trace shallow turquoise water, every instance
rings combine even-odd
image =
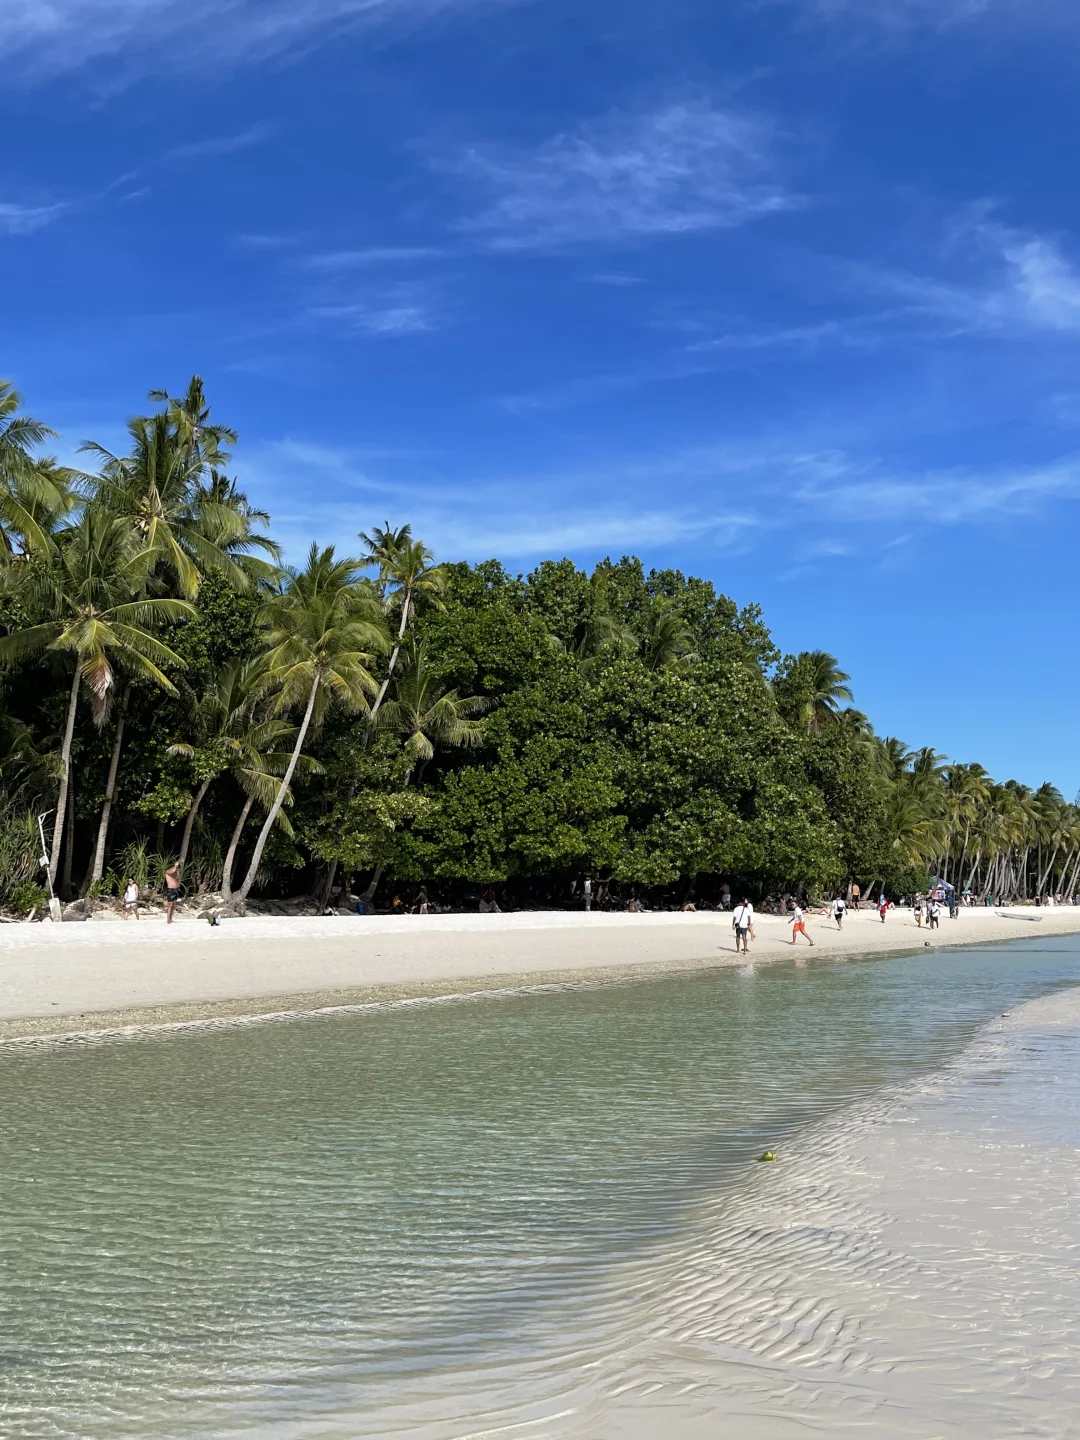
[[[766,1144],[776,1150],[802,1125],[953,1057],[993,1014],[1080,978],[1080,940],[1062,940],[853,963],[764,967],[748,977],[729,970],[618,986],[84,1047],[0,1051],[0,1433],[12,1437],[465,1434],[492,1419],[507,1425],[619,1342],[633,1302],[612,1280],[624,1260],[660,1260],[693,1206],[741,1176]]]

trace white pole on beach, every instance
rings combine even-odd
[[[41,846],[41,853],[39,864],[45,870],[49,894],[49,916],[51,921],[58,923],[62,920],[60,904],[54,893],[49,855],[44,833],[43,822],[52,811],[47,811],[37,815],[37,821]]]

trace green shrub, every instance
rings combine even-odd
[[[7,903],[9,908],[17,914],[26,915],[36,909],[44,907],[48,900],[48,892],[34,881],[26,881],[15,887],[8,896]]]

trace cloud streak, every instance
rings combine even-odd
[[[459,226],[494,251],[512,251],[613,243],[734,228],[793,207],[794,201],[777,180],[771,126],[759,117],[714,106],[708,99],[692,99],[639,115],[619,111],[525,151],[493,146],[471,148],[453,168],[488,197],[487,205]]]
[[[432,299],[428,285],[403,283],[374,289],[345,298],[312,304],[306,312],[311,319],[331,322],[347,332],[373,339],[393,339],[421,334],[442,328],[443,320]]]
[[[979,22],[1023,25],[1028,28],[1048,24],[1076,24],[1076,11],[1070,0],[762,0],[766,4],[794,7],[815,21],[882,37],[898,39],[913,32],[930,31],[942,34]]]
[[[225,155],[244,151],[266,142],[279,132],[277,127],[269,122],[257,122],[238,132],[181,144],[167,151],[162,158],[167,161],[180,161]]]
[[[0,9],[0,45],[9,73],[32,79],[74,71],[106,58],[131,59],[144,75],[150,64],[179,68],[258,63],[317,43],[333,34],[348,31],[365,32],[377,38],[453,14],[512,4],[518,0],[5,0]]]
[[[59,218],[69,207],[64,203],[33,206],[10,202],[0,202],[0,236],[13,237],[29,235],[43,228]]]
[[[848,292],[868,292],[888,298],[894,306],[880,318],[884,328],[893,330],[916,319],[944,334],[989,336],[1014,340],[1055,334],[1062,337],[1080,335],[1080,273],[1054,240],[987,222],[958,226],[949,250],[959,253],[968,276],[962,279],[890,270],[853,262],[840,266]]]

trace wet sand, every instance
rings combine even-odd
[[[136,922],[104,917],[84,924],[0,926],[0,1039],[171,1024],[199,1024],[250,1016],[303,1014],[327,1008],[452,997],[488,991],[620,980],[666,972],[745,964],[735,951],[730,915],[713,913],[614,915],[524,911],[516,914],[379,917],[256,917],[225,921],[213,929],[205,921],[182,920],[169,927],[157,915]],[[1080,932],[1080,909],[965,910],[934,933],[918,928],[908,911],[891,911],[884,925],[871,910],[848,914],[841,933],[825,915],[808,918],[817,958],[889,953]],[[793,956],[790,925],[778,917],[760,916],[750,959],[756,964]]]
[[[1080,989],[1025,1004],[993,1024],[962,1057],[932,1078],[902,1087],[808,1130],[771,1165],[757,1167],[740,1194],[702,1212],[686,1244],[666,1272],[663,1292],[648,1296],[648,1333],[565,1421],[540,1432],[548,1436],[638,1440],[662,1433],[676,1440],[700,1440],[723,1431],[764,1440],[790,1440],[810,1434],[979,1440],[987,1436],[1071,1437],[1080,1408],[1080,1347],[1074,1323],[1080,1292]]]

